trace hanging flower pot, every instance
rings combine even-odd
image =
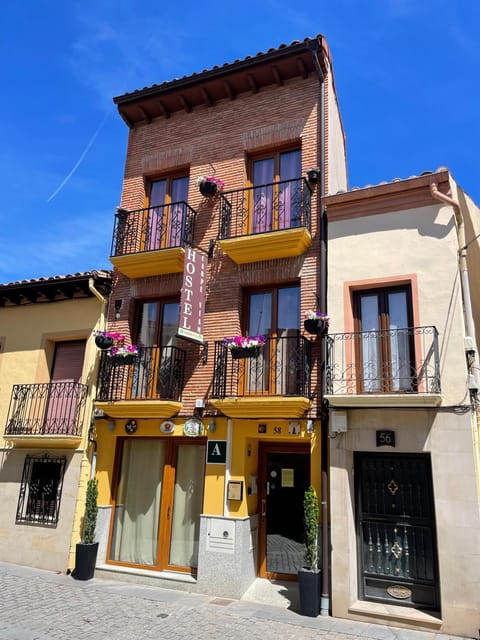
[[[102,350],[107,350],[111,348],[114,342],[113,338],[109,336],[99,334],[95,336],[95,343],[98,348]]]
[[[126,365],[130,365],[135,363],[137,359],[137,355],[135,354],[130,354],[126,355],[115,355],[111,356],[111,361],[113,365],[121,366]]]
[[[113,365],[130,365],[135,363],[137,359],[138,353],[138,348],[134,345],[114,347],[107,354],[110,358]]]
[[[223,190],[224,184],[221,180],[212,176],[206,176],[208,177],[200,176],[197,180],[201,194],[206,197],[211,197],[215,195]]]
[[[307,169],[307,178],[309,183],[315,184],[319,181],[320,177],[320,170],[317,168]]]
[[[320,335],[324,333],[328,330],[329,324],[329,315],[316,311],[309,311],[305,314],[304,325],[304,329],[309,333],[315,335]]]

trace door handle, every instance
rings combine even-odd
[[[265,516],[266,514],[266,499],[262,499],[261,502],[261,516]]]

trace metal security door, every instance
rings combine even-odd
[[[430,459],[427,455],[402,454],[392,455],[369,453],[355,453],[356,502],[357,510],[357,535],[361,594],[367,600],[439,610],[439,599],[437,561],[433,495]]]

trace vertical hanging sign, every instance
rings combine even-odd
[[[206,287],[207,254],[187,246],[186,250],[183,277],[183,284],[181,292],[179,325],[177,335],[197,343],[203,344],[203,327]]]

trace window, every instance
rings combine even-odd
[[[246,377],[246,383],[247,391],[255,393],[285,394],[296,394],[300,375],[301,359],[299,355],[299,346],[300,290],[299,286],[287,286],[260,291],[248,292],[246,301],[247,311],[246,335],[263,335],[267,338],[267,342],[263,348],[259,357],[252,362],[246,363],[249,368]]]
[[[252,159],[250,173],[252,186],[253,186],[250,205],[251,217],[251,233],[257,233],[300,226],[302,222],[302,211],[303,199],[301,191],[302,182],[301,175],[301,152],[298,148]]]
[[[27,455],[25,459],[16,517],[16,523],[30,523],[46,525],[55,527],[58,522],[59,510],[63,484],[63,480],[66,463],[66,457],[51,458],[47,455],[36,457]]]
[[[360,392],[395,392],[416,391],[416,384],[411,296],[410,287],[393,287],[386,289],[378,289],[354,292],[354,306],[358,376]]]
[[[182,246],[184,238],[187,214],[188,185],[189,181],[188,176],[173,176],[153,181],[149,184],[148,204],[144,229],[144,247],[145,251]]]
[[[153,300],[139,303],[136,342],[140,349],[140,355],[132,371],[131,388],[132,397],[141,398],[176,398],[180,392],[183,376],[184,352],[177,347],[176,333],[178,328],[179,314],[179,301],[167,301]]]

